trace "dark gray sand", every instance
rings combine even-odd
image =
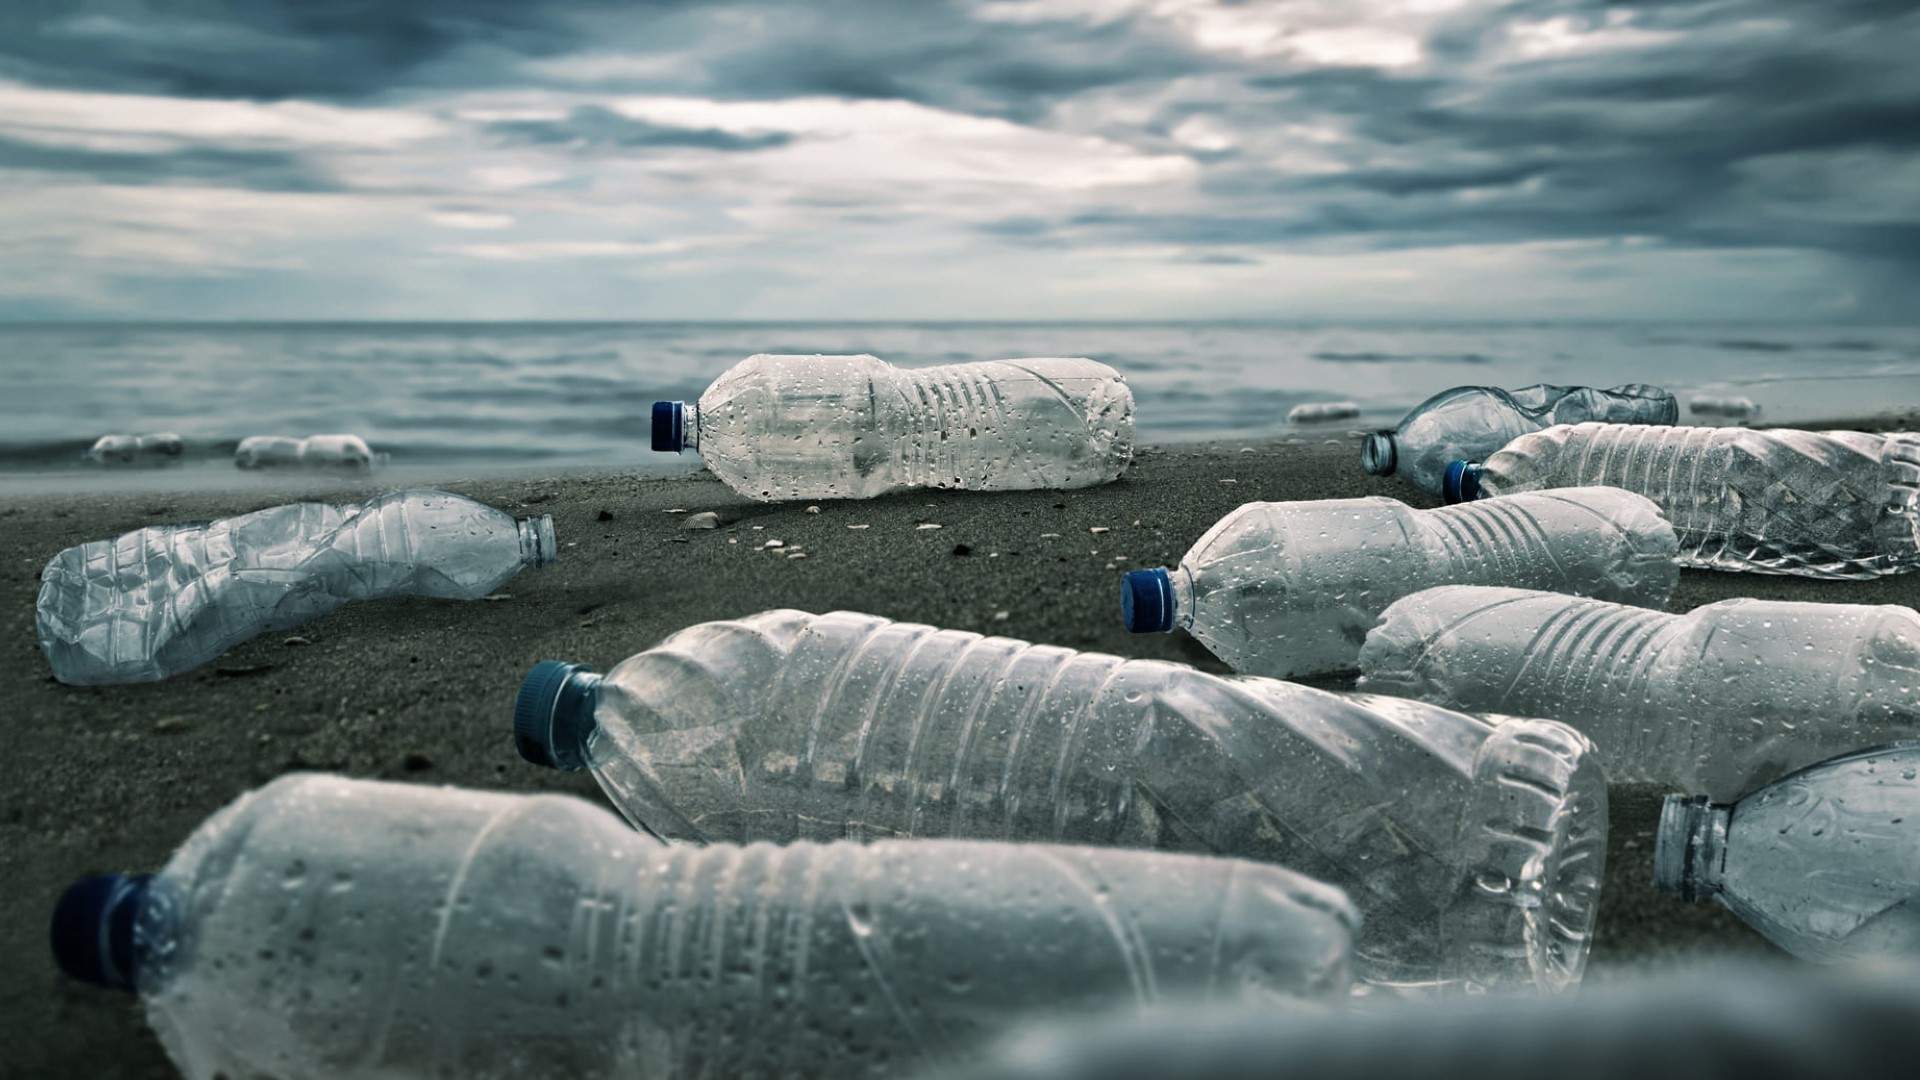
[[[1399,482],[1368,477],[1357,468],[1357,440],[1335,429],[1266,443],[1143,449],[1124,481],[1093,490],[982,495],[937,492],[805,506],[751,504],[708,477],[640,480],[602,473],[450,482],[442,485],[522,515],[552,514],[562,549],[559,564],[519,575],[494,599],[468,603],[403,599],[356,604],[295,630],[262,636],[204,667],[160,684],[77,689],[56,684],[37,647],[33,611],[40,569],[61,548],[152,524],[218,518],[290,500],[265,491],[99,495],[78,482],[72,495],[0,498],[0,623],[7,635],[0,666],[7,731],[0,796],[0,1076],[173,1076],[133,997],[64,982],[49,959],[46,919],[62,886],[88,870],[157,870],[180,840],[227,800],[288,770],[329,770],[362,777],[491,788],[562,790],[601,800],[591,778],[534,768],[517,758],[510,734],[511,705],[522,674],[545,657],[586,662],[602,670],[687,624],[786,606],[817,612],[842,609],[1130,656],[1182,660],[1216,672],[1223,666],[1182,634],[1132,637],[1118,620],[1118,579],[1124,569],[1172,563],[1217,519],[1244,501],[1392,495],[1424,507],[1433,503]],[[1712,956],[1780,955],[1724,910],[1670,901],[1649,888],[1656,790],[1615,786],[1605,892],[1588,972],[1592,982]],[[1818,582],[1782,577],[1685,572],[1671,608],[1678,611],[1733,596],[1915,605],[1920,575],[1873,582]],[[345,482],[318,496],[303,483],[299,498],[361,499],[379,485]],[[719,530],[686,531],[682,511],[717,511]]]

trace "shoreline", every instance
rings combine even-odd
[[[10,1066],[25,1075],[172,1076],[134,998],[63,981],[48,956],[45,923],[60,889],[89,870],[156,870],[194,827],[231,798],[288,770],[326,770],[362,777],[507,790],[569,792],[605,805],[590,776],[541,770],[518,759],[511,736],[512,699],[521,677],[538,659],[580,660],[602,670],[689,624],[780,607],[862,610],[891,618],[1224,671],[1224,667],[1183,633],[1131,636],[1119,622],[1118,581],[1125,569],[1172,564],[1213,522],[1245,501],[1391,495],[1420,508],[1437,503],[1396,480],[1370,477],[1358,468],[1358,442],[1342,424],[1255,442],[1163,443],[1142,447],[1123,479],[1097,488],[982,494],[924,490],[862,501],[760,504],[741,499],[705,473],[663,478],[604,470],[516,470],[512,475],[443,477],[436,484],[520,515],[552,514],[560,547],[556,565],[520,573],[493,603],[401,599],[352,604],[297,629],[263,635],[205,666],[161,683],[80,689],[55,683],[36,644],[33,609],[40,569],[61,548],[151,524],[218,518],[296,499],[357,500],[394,486],[381,474],[220,489],[0,493],[0,619],[12,632],[0,665],[13,730],[0,795],[0,968],[16,973],[0,989]],[[1661,792],[1646,786],[1612,786],[1608,865],[1588,975],[1595,983],[1715,957],[1781,957],[1723,908],[1675,902],[1651,890],[1652,833]],[[1734,597],[1916,605],[1920,574],[1869,581],[1834,581],[1684,570],[1669,611]],[[688,531],[680,523],[701,510],[719,514],[720,529]],[[1874,423],[1918,427],[1910,409]]]

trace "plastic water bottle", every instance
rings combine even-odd
[[[1689,402],[1689,409],[1692,414],[1725,418],[1744,421],[1758,415],[1760,408],[1751,398],[1741,395],[1694,395]]]
[[[320,468],[364,469],[374,465],[374,454],[363,438],[352,434],[313,435],[303,439],[278,436],[254,436],[244,439],[235,450],[235,465],[241,468],[297,467]]]
[[[1522,436],[1479,464],[1464,460],[1450,466],[1445,498],[1451,502],[1567,486],[1608,485],[1640,492],[1657,503],[1678,534],[1683,566],[1832,578],[1867,578],[1912,570],[1920,555],[1920,435],[1685,427],[1638,427],[1580,423]]]
[[[1236,671],[1285,679],[1354,669],[1361,644],[1384,608],[1403,595],[1452,582],[1520,584],[1652,607],[1664,606],[1677,580],[1674,533],[1649,499],[1617,489],[1592,488],[1552,492],[1432,510],[1418,510],[1386,497],[1242,505],[1204,534],[1175,567],[1131,571],[1121,581],[1121,610],[1128,629],[1139,634],[1183,628]]]
[[[42,571],[37,618],[40,643],[57,679],[72,686],[154,681],[197,667],[256,634],[298,625],[352,600],[404,595],[474,600],[493,592],[525,566],[544,566],[556,559],[551,517],[522,519],[454,494],[412,489],[349,505],[289,504],[209,523],[152,527],[63,550]]]
[[[653,409],[653,450],[697,450],[710,470],[737,493],[762,501],[808,498],[865,498],[920,487],[990,490],[1087,487],[1113,481],[1124,471],[1132,455],[1134,401],[1122,376],[1092,359],[1017,359],[909,369],[895,367],[871,356],[759,355],[748,358],[722,374],[690,410],[681,402],[657,402]]]
[[[985,1061],[973,1066],[916,1075],[916,1080],[1275,1080],[1312,1077],[1316,1080],[1524,1080],[1640,1077],[1649,1080],[1734,1080],[1747,1077],[1902,1077],[1912,1075],[1913,1031],[1920,1026],[1920,975],[1910,969],[1882,974],[1778,964],[1722,964],[1694,972],[1634,977],[1553,1000],[1464,1002],[1444,1009],[1410,1004],[1332,1016],[1188,1005],[1091,1021],[1042,1021],[1007,1038]]]
[[[1320,423],[1356,417],[1361,413],[1357,403],[1349,401],[1303,403],[1293,406],[1286,416],[1287,423],[1304,424]]]
[[[105,435],[96,440],[83,456],[89,462],[104,465],[154,464],[169,464],[178,460],[184,452],[184,442],[178,434],[168,432],[138,435],[126,434]]]
[[[528,675],[516,704],[515,737],[528,760],[564,769],[587,768],[631,821],[670,840],[711,841],[949,837],[1199,851],[1283,865],[1344,888],[1365,917],[1358,943],[1358,974],[1376,987],[1415,994],[1568,987],[1583,969],[1605,848],[1606,787],[1587,741],[1571,728],[1549,721],[1491,722],[1412,701],[1334,694],[1276,680],[1215,677],[1181,665],[1100,655],[846,613],[773,612],[692,626],[598,677],[579,665],[545,662]]]
[[[1903,742],[1843,755],[1785,777],[1726,806],[1704,797],[1669,796],[1663,807],[1656,838],[1654,869],[1656,889],[1692,903],[1712,896],[1772,942],[1807,961],[1830,962],[1881,959],[1920,960],[1920,770],[1920,742]]]
[[[1415,593],[1388,608],[1360,651],[1361,690],[1411,697],[1467,711],[1553,717],[1578,728],[1596,743],[1611,780],[1656,783],[1721,799],[1733,798],[1793,770],[1864,745],[1920,735],[1920,615],[1908,607],[1731,599],[1677,615],[1551,593],[1505,588],[1450,586]]]
[[[1150,1005],[1163,996],[1273,1006],[1346,994],[1353,911],[1339,891],[1277,868],[1186,856],[962,842],[668,847],[582,800],[363,781],[309,774],[281,778],[208,818],[158,874],[83,878],[59,900],[52,924],[55,958],[68,976],[141,993],[149,1022],[187,1078],[629,1077],[639,1080],[745,1076],[864,1077],[967,1059],[1019,1019]]]
[[[1539,384],[1511,390],[1490,387],[1460,386],[1435,395],[1412,410],[1395,429],[1373,433],[1362,445],[1362,467],[1375,476],[1398,476],[1427,493],[1440,496],[1446,467],[1453,461],[1482,459],[1521,435],[1559,424],[1597,421],[1618,424],[1672,424],[1678,421],[1678,402],[1670,392],[1646,384],[1630,384],[1607,389]]]

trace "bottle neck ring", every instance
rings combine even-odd
[[[1361,461],[1364,471],[1374,476],[1392,476],[1397,468],[1397,451],[1393,433],[1387,430],[1367,435],[1361,447]]]
[[[1711,804],[1706,796],[1669,795],[1663,804],[1656,833],[1654,860],[1654,885],[1658,891],[1691,903],[1713,896],[1721,890],[1731,812],[1731,806]]]
[[[522,560],[525,565],[536,568],[548,566],[557,560],[557,546],[552,518],[549,514],[519,520],[518,525]]]

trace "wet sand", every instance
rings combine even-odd
[[[225,801],[288,770],[331,770],[355,776],[500,789],[569,791],[599,801],[592,779],[535,768],[517,758],[510,734],[512,700],[522,674],[541,658],[583,661],[602,670],[687,624],[785,606],[819,612],[842,609],[1130,656],[1182,660],[1216,672],[1224,668],[1183,634],[1130,636],[1118,620],[1117,581],[1124,569],[1172,563],[1220,517],[1244,501],[1392,495],[1422,507],[1434,503],[1402,484],[1360,472],[1357,439],[1335,428],[1262,443],[1144,448],[1122,482],[1086,491],[983,494],[928,493],[805,506],[751,504],[706,476],[646,480],[604,473],[443,481],[441,485],[523,515],[552,514],[561,546],[557,565],[523,573],[490,600],[467,603],[405,599],[356,604],[294,630],[262,636],[204,667],[159,684],[81,689],[56,684],[36,644],[33,610],[41,567],[63,547],[153,524],[223,517],[289,500],[271,490],[166,492],[162,474],[151,492],[10,495],[0,486],[0,676],[8,733],[0,797],[0,1076],[174,1076],[133,998],[59,979],[47,950],[46,919],[62,886],[89,870],[157,870],[178,842]],[[1613,788],[1607,879],[1588,975],[1591,982],[1714,956],[1768,957],[1779,954],[1720,908],[1682,904],[1651,892],[1652,830],[1661,794],[1647,787]],[[1675,612],[1734,596],[1868,603],[1920,604],[1920,575],[1862,583],[1687,571],[1670,606]],[[299,483],[298,498],[359,499],[381,488],[375,482]],[[724,521],[715,531],[684,530],[685,514],[712,510]]]

